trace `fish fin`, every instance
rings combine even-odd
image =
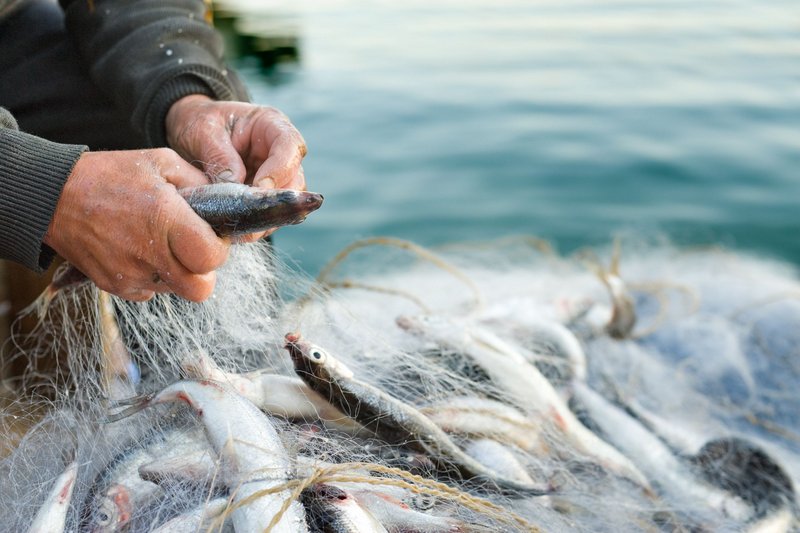
[[[110,423],[118,421],[128,417],[142,410],[148,406],[153,398],[152,394],[142,395],[109,403],[109,409],[113,409],[119,407],[130,406],[116,413],[109,413],[100,421],[103,423]]]

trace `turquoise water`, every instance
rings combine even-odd
[[[680,244],[719,244],[798,262],[800,256],[800,4],[796,1],[705,0],[698,1],[568,0],[421,1],[241,2],[233,4],[240,33],[290,36],[297,41],[298,59],[266,70],[248,56],[237,60],[256,101],[282,108],[303,132],[310,150],[304,166],[310,189],[325,194],[326,204],[302,225],[278,232],[277,244],[312,274],[341,247],[360,237],[389,234],[427,245],[531,233],[549,239],[564,253],[585,245],[604,245],[618,233],[650,238],[663,235]]]

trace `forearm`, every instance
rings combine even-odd
[[[60,0],[66,15],[66,24],[95,83],[121,108],[130,114],[134,128],[144,133],[150,146],[165,146],[164,119],[171,105],[181,97],[191,94],[204,94],[218,100],[247,100],[246,91],[233,72],[228,70],[223,62],[222,38],[205,20],[205,2],[198,0]]]
[[[11,115],[0,107],[0,208],[0,257],[18,262],[33,270],[40,271],[48,266],[54,254],[43,242],[44,237],[54,213],[63,185],[79,157],[87,148],[83,146],[58,144],[18,131]]]

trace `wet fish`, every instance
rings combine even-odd
[[[551,492],[550,487],[544,484],[529,484],[506,478],[475,460],[458,447],[445,432],[415,408],[393,397],[371,385],[355,378],[351,370],[316,345],[302,339],[299,334],[286,334],[286,347],[292,358],[297,373],[310,387],[320,393],[345,413],[353,417],[390,444],[405,445],[412,449],[426,453],[434,460],[444,460],[458,468],[467,479],[474,478],[494,485],[499,488],[534,495],[543,495]]]
[[[355,488],[349,491],[356,500],[370,512],[386,529],[390,533],[475,533],[479,532],[486,533],[491,530],[477,524],[468,524],[461,520],[445,516],[440,516],[412,509],[399,498],[394,495],[382,490],[373,488]]]
[[[171,402],[185,402],[203,422],[208,439],[221,461],[221,477],[232,492],[232,519],[236,533],[252,533],[264,531],[278,514],[286,500],[291,498],[291,492],[287,489],[268,494],[261,493],[284,484],[292,474],[289,456],[270,420],[250,402],[224,384],[208,380],[196,381],[187,380],[174,383],[154,395],[136,399],[131,407],[107,418],[110,423],[149,406]],[[292,502],[271,529],[272,533],[300,533],[306,530],[302,507],[298,502]]]
[[[220,183],[180,189],[179,192],[196,213],[208,223],[219,236],[239,236],[303,222],[307,216],[322,205],[323,196],[319,193],[286,189],[262,189],[238,183]],[[88,281],[87,276],[71,264],[66,264],[56,272],[51,282],[39,298],[40,313],[45,311],[49,303],[58,291],[66,287]]]
[[[158,457],[166,451],[178,447],[191,440],[192,436],[175,429],[165,431],[153,431],[132,446],[116,456],[95,478],[87,495],[82,509],[80,530],[101,533],[108,533],[123,530],[131,520],[136,512],[164,493],[160,486],[139,476],[138,470],[140,466]]]
[[[636,315],[634,302],[627,290],[627,287],[623,280],[614,271],[609,271],[602,274],[601,279],[608,289],[612,300],[612,307],[611,316],[605,327],[605,331],[613,338],[622,340],[630,337],[636,324]]]
[[[47,498],[38,511],[27,533],[60,533],[64,530],[67,513],[70,505],[72,494],[77,476],[78,464],[74,460],[55,481]]]
[[[419,410],[446,432],[473,437],[486,437],[513,444],[526,451],[543,451],[546,446],[541,434],[541,429],[518,410],[511,406],[495,400],[467,396],[450,398],[439,403],[424,406]]]
[[[599,262],[595,262],[592,267],[596,274],[609,291],[612,307],[610,317],[604,327],[605,332],[612,338],[620,340],[629,338],[632,334],[637,319],[634,302],[625,283],[620,276],[620,261],[621,249],[619,240],[614,240],[611,262],[608,269],[604,268]]]
[[[584,383],[579,382],[574,385],[575,397],[593,420],[600,428],[618,447],[638,464],[670,498],[683,503],[688,507],[703,508],[716,511],[724,517],[744,524],[754,516],[754,508],[739,496],[705,481],[695,474],[689,466],[680,460],[664,442],[624,411],[607,400]]]
[[[232,236],[248,234],[282,226],[300,224],[312,212],[322,206],[323,196],[318,193],[285,189],[263,189],[236,183],[221,183],[181,189],[179,191],[196,213],[202,218],[221,236]]]
[[[149,533],[195,533],[201,531],[206,531],[209,527],[211,522],[221,515],[227,508],[229,504],[228,498],[215,498],[201,505],[196,508],[185,512],[175,517],[155,528]]]
[[[650,487],[647,479],[631,461],[611,445],[601,439],[580,422],[551,384],[534,365],[507,343],[487,329],[471,322],[443,316],[421,315],[416,317],[402,316],[395,321],[402,329],[460,353],[485,370],[497,387],[505,392],[516,405],[552,429],[561,433],[576,450],[592,458],[608,470],[635,482],[646,489]]]
[[[478,461],[504,477],[512,479],[521,484],[533,484],[534,482],[528,473],[526,468],[519,459],[508,446],[491,439],[482,438],[468,441],[464,446],[465,452]]]
[[[201,432],[199,440],[191,435],[187,435],[186,439],[172,447],[150,461],[141,464],[138,468],[139,475],[142,479],[159,484],[166,482],[186,482],[198,485],[206,485],[216,478],[220,468],[220,463],[214,450]]]
[[[291,419],[312,422],[320,420],[328,427],[351,434],[364,433],[365,428],[336,408],[299,378],[295,376],[284,376],[261,371],[256,371],[240,374],[223,371],[207,353],[198,352],[186,357],[180,365],[191,377],[219,381],[227,384],[266,413]]]
[[[101,361],[101,368],[104,390],[108,399],[115,400],[129,397],[135,394],[135,387],[138,383],[140,378],[138,366],[132,359],[128,350],[123,341],[110,293],[100,290],[98,294],[98,303],[100,319],[99,327],[103,354]]]
[[[319,483],[302,492],[301,499],[307,510],[306,516],[311,533],[388,533],[387,529],[347,491],[333,485]]]

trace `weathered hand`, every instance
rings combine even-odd
[[[240,102],[215,101],[203,95],[190,95],[179,100],[171,107],[166,118],[166,132],[169,145],[188,161],[201,167],[213,181],[232,181],[251,184],[257,187],[305,190],[305,179],[301,163],[306,153],[306,147],[302,136],[285,115],[275,108]],[[248,240],[253,240],[265,234],[252,235]]]
[[[44,241],[95,282],[99,288],[130,300],[148,300],[156,292],[173,292],[192,301],[204,301],[211,293],[215,283],[215,271],[227,258],[229,243],[217,237],[212,228],[200,218],[177,192],[177,188],[207,184],[208,180],[203,173],[186,162],[172,150],[163,148],[148,150],[95,152],[86,152],[81,156],[66,182]]]

